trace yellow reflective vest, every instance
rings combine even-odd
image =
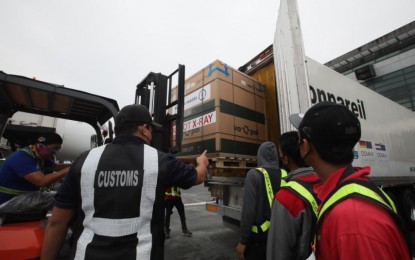
[[[272,202],[274,197],[275,192],[273,190],[270,178],[268,173],[264,168],[260,167],[256,168],[256,169],[263,173],[264,177],[265,186],[269,203],[271,209],[272,206]],[[253,225],[251,229],[252,232],[257,234],[259,229],[263,232],[267,231],[270,226],[270,222],[271,221],[267,220],[259,226]],[[287,176],[287,172],[283,169],[280,169],[281,175],[280,187],[284,186],[286,183],[285,179],[283,179]]]

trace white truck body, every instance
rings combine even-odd
[[[356,166],[363,166],[368,165],[372,168],[371,173],[372,178],[380,181],[384,179],[381,183],[383,185],[414,183],[415,175],[415,113],[387,98],[375,92],[331,69],[318,63],[310,58],[306,58],[307,70],[308,74],[311,102],[313,104],[326,100],[342,104],[346,106],[357,115],[361,123],[362,134],[361,140],[355,147],[355,159],[353,163]]]
[[[305,56],[301,36],[301,29],[297,12],[296,1],[281,1],[280,9],[274,41],[274,56],[280,108],[281,128],[282,133],[291,130],[293,127],[282,121],[287,121],[289,114],[302,112],[303,113],[311,106],[322,101],[330,101],[345,105],[358,117],[361,123],[362,131],[361,141],[355,147],[354,166],[370,166],[372,170],[371,176],[383,185],[415,183],[415,114],[404,107],[333,70]]]
[[[45,127],[54,128],[56,132],[62,137],[63,141],[62,148],[56,155],[56,159],[60,161],[72,161],[83,152],[89,150],[95,145],[91,139],[92,136],[96,134],[92,126],[82,122],[40,115],[21,112],[16,112],[10,120],[9,124],[33,127]],[[4,139],[1,143],[5,143]]]

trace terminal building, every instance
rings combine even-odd
[[[325,65],[373,90],[415,112],[415,21],[414,21],[347,53],[326,63]]]

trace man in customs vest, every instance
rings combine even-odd
[[[152,139],[152,126],[160,126],[154,122],[147,108],[140,105],[128,105],[121,109],[115,119],[115,132],[116,136],[112,143],[95,148],[82,154],[74,163],[63,184],[54,199],[54,206],[51,219],[46,230],[44,244],[42,251],[42,259],[56,259],[65,237],[70,221],[74,219],[74,240],[71,259],[141,259],[164,259],[164,194],[167,186],[175,186],[187,189],[204,181],[207,171],[208,161],[205,153],[198,157],[196,167],[181,162],[169,154],[164,153],[149,146]]]

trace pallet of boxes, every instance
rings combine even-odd
[[[185,80],[185,92],[182,148],[178,155],[178,159],[190,160],[201,154],[205,149],[210,162],[210,175],[215,176],[226,176],[230,175],[244,177],[248,169],[256,166],[256,156],[259,145],[266,140],[265,113],[264,89],[259,82],[221,62],[217,60]]]

